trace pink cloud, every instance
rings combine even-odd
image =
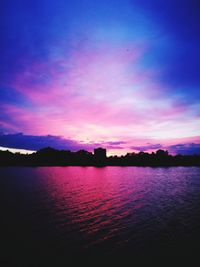
[[[144,45],[129,44],[123,48],[106,45],[99,47],[88,48],[86,43],[78,49],[73,49],[59,58],[50,58],[46,61],[36,61],[26,66],[25,70],[15,76],[10,85],[24,95],[30,105],[22,106],[11,105],[3,106],[4,113],[10,117],[15,118],[14,127],[10,124],[3,124],[14,131],[24,132],[28,134],[41,135],[51,134],[86,142],[100,142],[124,140],[127,144],[123,145],[124,151],[136,145],[144,146],[148,143],[159,144],[173,144],[173,140],[197,135],[200,130],[199,119],[191,110],[182,103],[178,97],[174,98],[167,97],[165,93],[168,89],[156,79],[159,70],[152,68],[145,69],[141,67],[140,62],[148,47]]]

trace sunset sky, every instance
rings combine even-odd
[[[167,149],[172,153],[181,153],[185,154],[200,153],[200,2],[195,0],[87,0],[2,0],[0,4],[0,49],[1,53],[0,62],[0,146],[34,150],[47,146],[52,146],[56,148],[75,150],[84,149],[91,150],[95,147],[100,146],[107,148],[110,154],[122,154],[133,151],[152,151],[160,148]]]

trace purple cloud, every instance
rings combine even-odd
[[[141,151],[155,150],[163,148],[162,147],[162,145],[160,144],[146,144],[148,145],[140,146],[131,146],[130,148],[134,150]]]
[[[18,133],[16,134],[0,134],[0,145],[2,146],[16,148],[20,148],[34,150],[38,150],[45,147],[50,146],[57,149],[65,149],[74,151],[77,150],[82,149],[86,149],[91,150],[94,146],[96,144],[87,145],[89,144],[83,144],[73,140],[62,138],[64,137],[49,135],[43,136],[25,135],[22,133]]]
[[[174,154],[191,155],[196,154],[200,154],[200,144],[196,143],[190,143],[186,144],[178,144],[169,146],[168,149],[170,152],[170,153]]]
[[[127,143],[126,142],[120,141],[111,141],[98,143],[96,142],[84,143],[80,141],[73,140],[64,138],[65,137],[50,135],[37,136],[33,135],[24,135],[23,133],[9,134],[0,133],[0,146],[7,147],[25,149],[34,150],[38,150],[42,148],[50,146],[56,149],[64,149],[68,150],[75,151],[83,149],[90,151],[91,151],[95,148],[100,146],[105,147],[109,149],[122,149],[124,148],[118,145],[123,144]]]

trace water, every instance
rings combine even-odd
[[[160,266],[186,263],[191,266],[193,262],[198,260],[198,243],[200,239],[200,167],[180,167],[160,168],[138,167],[106,167],[102,168],[88,167],[49,167],[29,168],[13,167],[13,168],[0,168],[1,238],[2,249],[0,266],[80,266],[79,262],[94,266],[148,266],[152,264]]]

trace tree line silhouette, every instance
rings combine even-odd
[[[111,156],[107,157],[105,153],[92,153],[85,150],[81,150],[74,152],[67,150],[59,150],[49,147],[48,147],[37,151],[37,152],[30,154],[13,153],[9,151],[0,151],[0,166],[200,166],[200,155],[177,155],[173,156],[168,153],[168,151],[162,150],[157,150],[156,152],[148,153],[144,152],[134,153],[128,153],[123,156]],[[100,148],[99,147],[100,152],[105,150]]]

